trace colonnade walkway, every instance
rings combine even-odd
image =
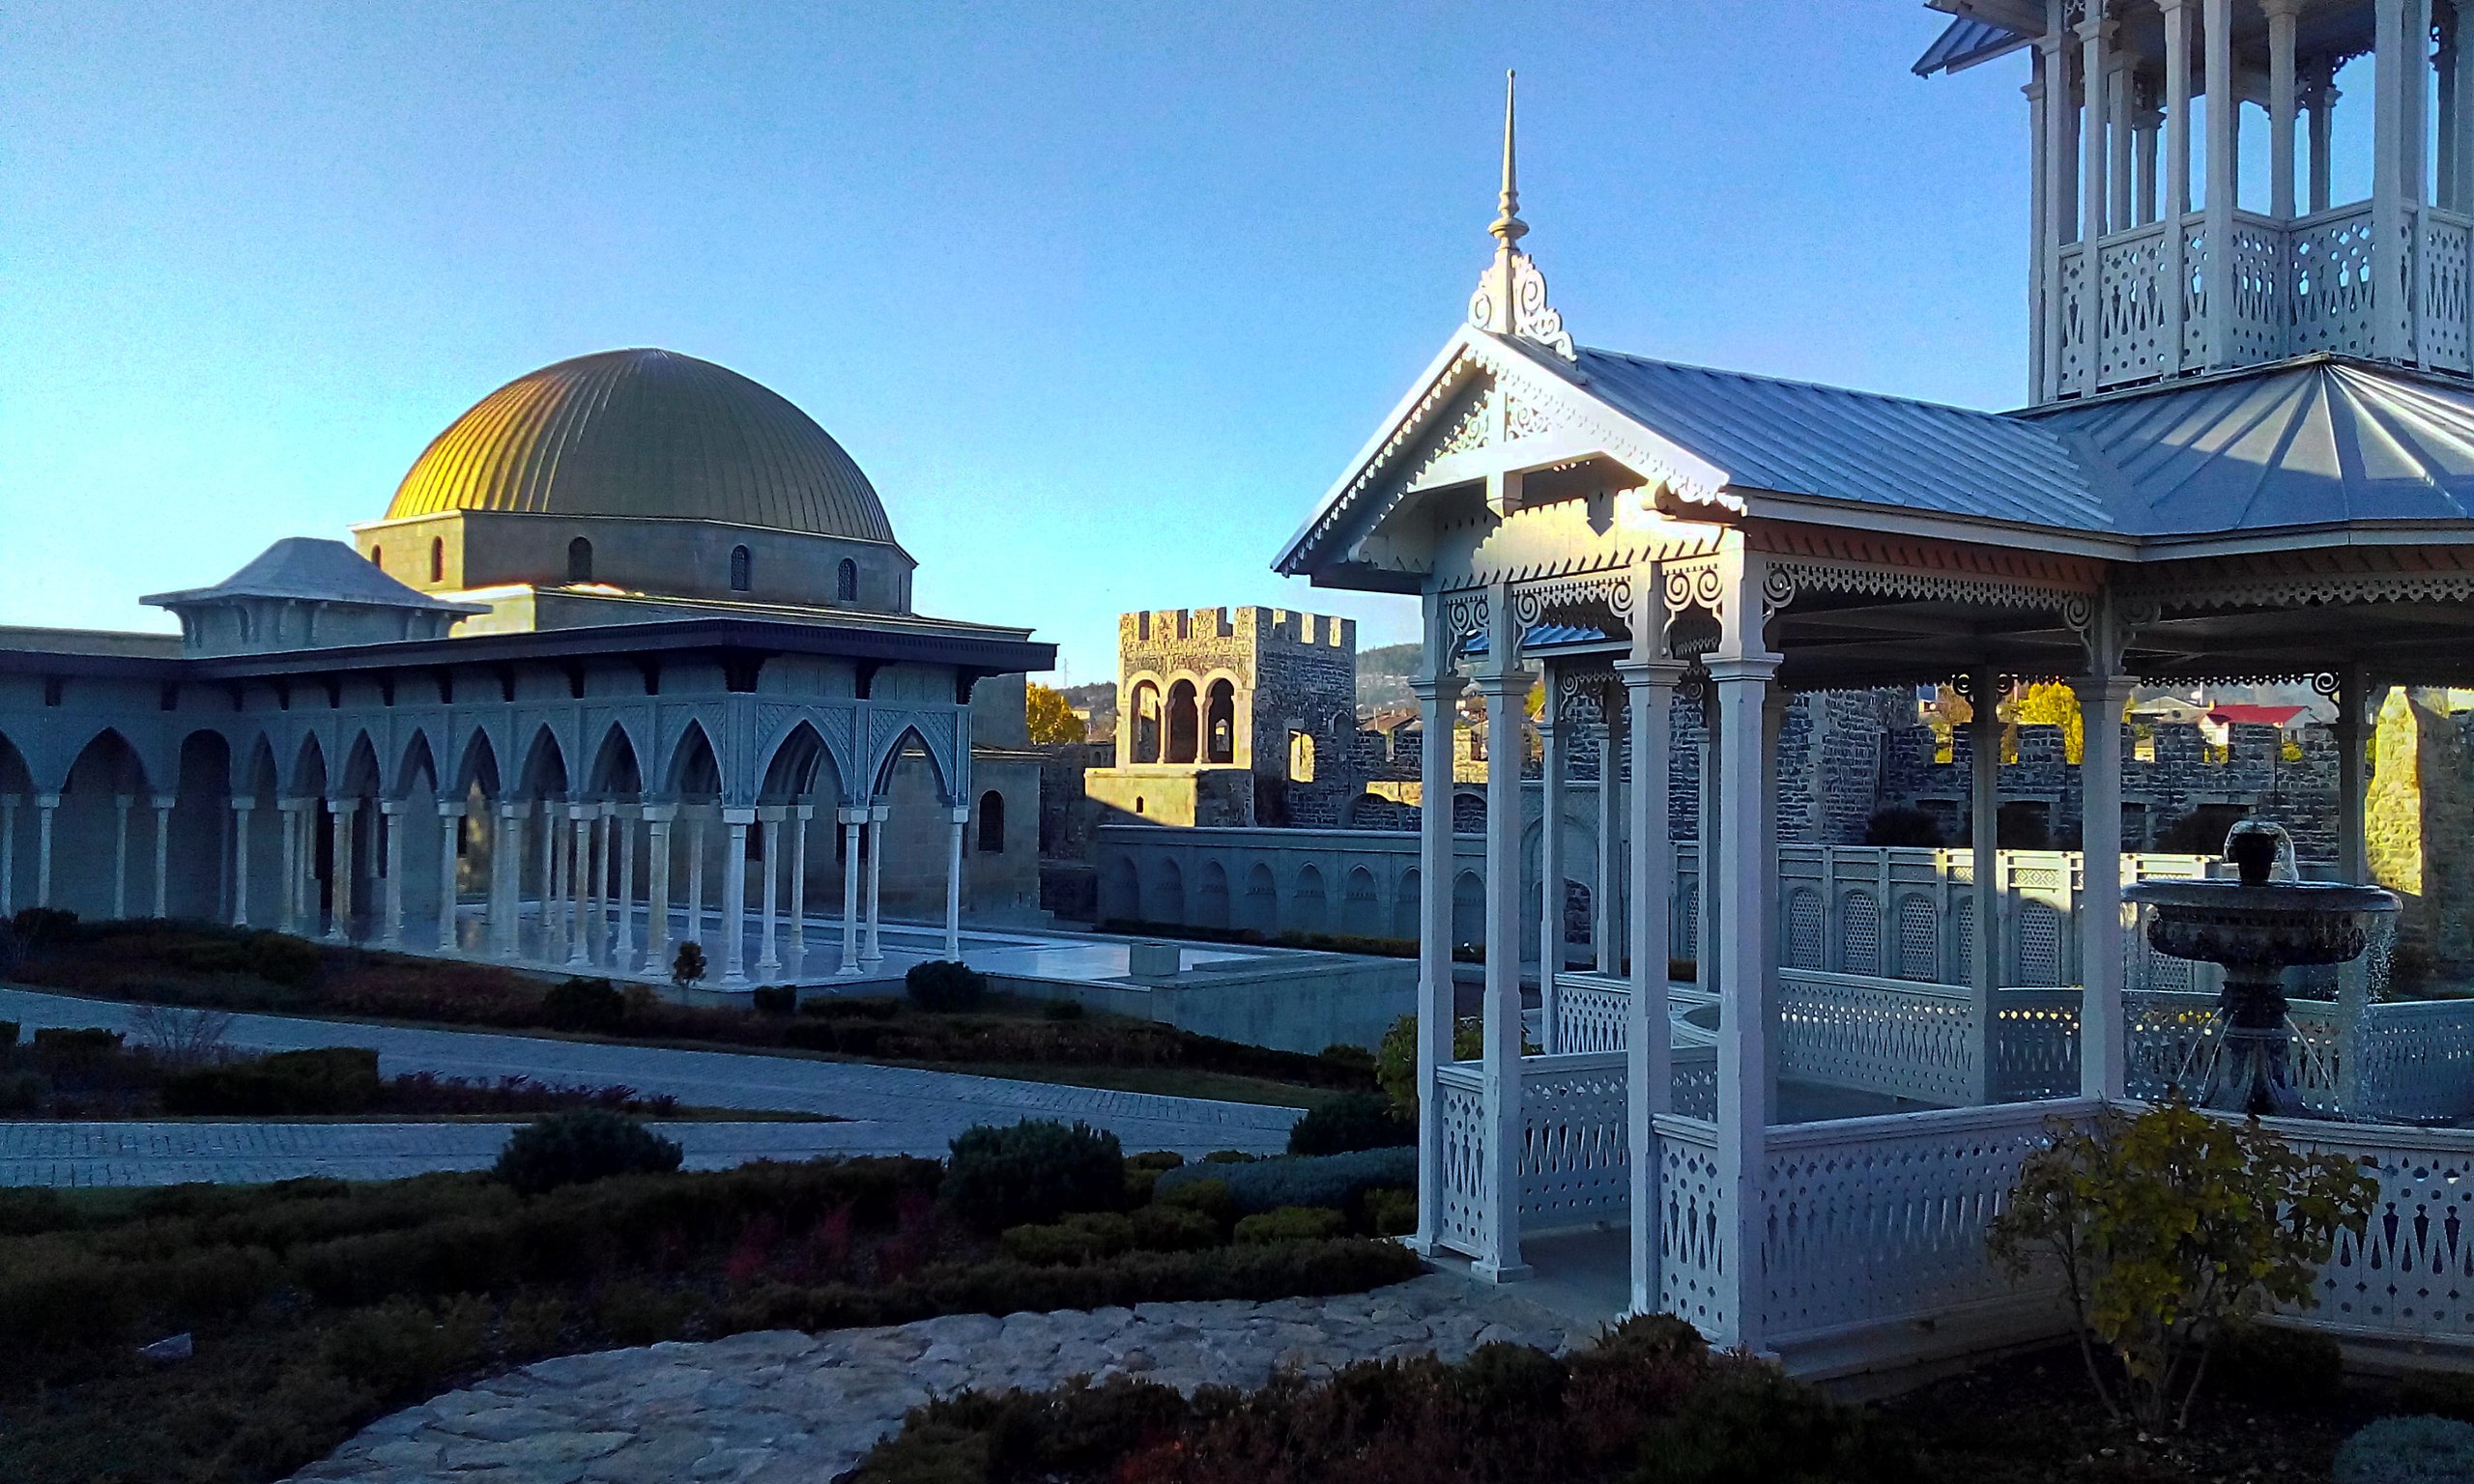
[[[827,1114],[849,1123],[677,1125],[669,1134],[690,1147],[691,1162],[729,1163],[744,1158],[857,1155],[943,1156],[952,1137],[974,1124],[1009,1125],[1026,1117],[1082,1121],[1116,1133],[1127,1151],[1169,1149],[1194,1156],[1223,1148],[1268,1154],[1283,1150],[1298,1109],[761,1054],[676,1049],[529,1036],[421,1029],[258,1014],[235,1015],[224,1040],[236,1050],[270,1051],[334,1045],[373,1046],[385,1075],[422,1071],[479,1080],[520,1075],[558,1084],[622,1085],[692,1105]],[[372,1178],[487,1165],[504,1132],[482,1144],[474,1124],[26,1123],[0,1125],[0,1184],[170,1184],[182,1180],[262,1181],[319,1174]],[[0,1016],[26,1028],[90,1026],[133,1031],[139,1007],[0,985]]]

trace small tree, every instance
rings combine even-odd
[[[701,945],[691,939],[679,943],[671,967],[671,973],[675,985],[683,990],[692,989],[707,974],[707,962]]]
[[[2088,1132],[2056,1122],[2052,1146],[2028,1157],[2005,1209],[1989,1224],[1988,1251],[2017,1278],[2043,1253],[2057,1259],[2089,1378],[2108,1412],[2151,1428],[2184,1424],[2205,1376],[2209,1352],[2227,1327],[2276,1303],[2309,1305],[2316,1270],[2328,1259],[2339,1232],[2363,1233],[2379,1185],[2345,1157],[2299,1154],[2255,1120],[2240,1125],[2202,1113],[2176,1099],[2133,1119],[2107,1109]],[[2096,1354],[2099,1343],[2112,1354],[2119,1374],[2111,1384]]]
[[[1087,739],[1085,724],[1075,712],[1069,699],[1063,693],[1036,682],[1027,682],[1025,688],[1025,718],[1030,742],[1040,746],[1057,746],[1082,742]]]

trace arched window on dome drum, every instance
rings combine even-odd
[[[993,789],[981,794],[977,808],[978,821],[977,848],[980,853],[1001,854],[1005,847],[1004,801],[1002,795]]]
[[[567,581],[571,583],[586,583],[592,581],[593,571],[591,543],[586,538],[579,536],[569,542],[567,560]]]
[[[430,544],[429,580],[433,584],[443,583],[445,566],[443,538],[434,538]]]
[[[383,548],[373,545],[369,552],[369,559],[374,566],[383,571],[385,567],[383,556]]]
[[[839,564],[837,579],[836,595],[838,602],[855,602],[858,597],[858,570],[855,560],[844,557]]]
[[[743,592],[750,590],[752,584],[752,553],[748,547],[741,545],[734,548],[731,557],[730,570],[730,586],[733,591]]]

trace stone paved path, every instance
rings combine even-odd
[[[0,1185],[132,1186],[205,1182],[257,1184],[315,1175],[352,1180],[389,1180],[437,1170],[475,1170],[488,1167],[519,1122],[421,1123],[0,1122]],[[682,1146],[686,1169],[719,1169],[762,1159],[796,1160],[842,1153],[846,1140],[837,1124],[794,1122],[652,1121],[650,1125]]]
[[[519,1075],[566,1084],[625,1084],[646,1095],[667,1094],[698,1106],[817,1112],[852,1121],[807,1127],[819,1142],[806,1153],[943,1155],[952,1136],[975,1123],[1010,1124],[1025,1117],[1082,1120],[1116,1132],[1128,1150],[1171,1149],[1194,1156],[1219,1149],[1280,1153],[1298,1109],[1018,1081],[953,1073],[751,1054],[627,1045],[491,1033],[416,1029],[248,1013],[235,1016],[226,1041],[238,1049],[275,1050],[344,1044],[375,1047],[385,1075],[424,1070],[475,1079]],[[136,1006],[0,986],[0,1020],[17,1020],[28,1030],[48,1026],[130,1027]],[[23,1183],[6,1153],[0,1144],[0,1183]]]
[[[1457,1276],[1434,1273],[1371,1293],[1266,1302],[1163,1303],[1083,1312],[952,1316],[890,1327],[809,1333],[772,1331],[551,1359],[446,1395],[375,1422],[329,1458],[294,1475],[297,1484],[416,1484],[416,1480],[501,1484],[826,1483],[847,1470],[933,1392],[1046,1388],[1078,1375],[1138,1374],[1190,1392],[1205,1382],[1255,1387],[1280,1366],[1316,1376],[1355,1360],[1431,1353],[1455,1360],[1482,1342],[1505,1339],[1557,1351],[1587,1342],[1594,1330]]]

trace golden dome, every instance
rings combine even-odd
[[[787,399],[746,377],[709,362],[659,349],[631,349],[583,356],[536,370],[499,388],[460,416],[431,442],[402,480],[386,514],[391,520],[463,509],[570,516],[693,519],[890,543],[893,532],[879,499],[854,461],[822,428]]]

